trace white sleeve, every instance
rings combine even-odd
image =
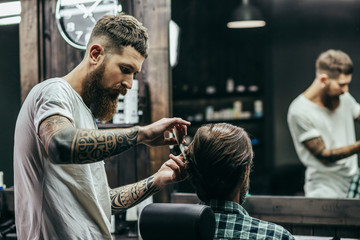
[[[311,120],[307,118],[307,115],[298,111],[295,111],[289,110],[288,117],[288,123],[290,130],[291,134],[298,140],[296,141],[302,142],[315,138],[319,137],[321,136],[319,131],[318,130],[311,121]]]
[[[37,133],[40,125],[42,121],[51,116],[56,114],[61,115],[67,118],[72,122],[74,122],[73,118],[73,114],[74,109],[71,103],[71,96],[69,93],[69,87],[65,85],[66,83],[57,82],[53,82],[47,85],[42,88],[38,96],[35,100],[34,123],[35,128]]]
[[[360,114],[360,105],[354,98],[350,93],[346,93],[343,95],[346,95],[346,98],[348,102],[347,104],[351,107],[351,112],[354,119],[355,119],[359,118]]]

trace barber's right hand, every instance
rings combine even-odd
[[[171,154],[169,155],[170,159],[165,162],[160,168],[157,173],[154,174],[154,179],[155,185],[161,188],[168,184],[176,183],[177,182],[184,181],[188,176],[188,174],[183,161],[183,157],[181,155],[179,156],[175,156]]]
[[[139,127],[138,139],[138,143],[146,144],[146,145],[150,146],[173,145],[177,144],[176,138],[172,137],[166,137],[165,134],[167,132],[172,132],[175,126],[186,136],[187,132],[187,128],[191,123],[180,118],[164,118],[151,124],[146,126]]]

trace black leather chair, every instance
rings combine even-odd
[[[163,203],[154,203],[146,206],[141,213],[139,221],[139,226],[141,237],[145,240],[209,240],[214,238],[215,228],[215,217],[212,209],[208,206],[193,204]]]

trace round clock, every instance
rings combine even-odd
[[[56,12],[55,14],[57,25],[61,35],[67,43],[76,48],[81,49],[85,49],[90,37],[93,28],[97,20],[106,14],[116,14],[122,11],[122,7],[118,2],[118,0],[58,0],[56,6]]]

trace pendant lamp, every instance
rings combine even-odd
[[[259,9],[249,3],[249,0],[242,0],[241,4],[236,8],[231,16],[230,20],[227,24],[228,29],[229,28],[252,28],[263,27],[267,24],[266,23]]]

